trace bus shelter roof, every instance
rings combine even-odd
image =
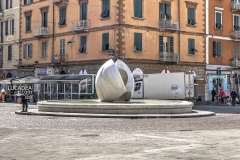
[[[50,83],[57,82],[80,82],[80,81],[88,78],[93,76],[92,74],[89,74],[85,75],[50,75],[43,78],[39,80],[39,83],[48,83],[52,82]]]

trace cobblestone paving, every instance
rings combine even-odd
[[[69,117],[34,116],[26,115],[16,115],[14,112],[21,109],[20,104],[0,103],[0,160],[23,160],[28,159],[32,160],[67,159],[95,159],[167,159],[225,159],[240,159],[240,106],[197,106],[193,109],[210,110],[216,112],[216,116],[195,118],[162,118],[134,119],[112,118],[91,118]],[[29,108],[37,108],[34,104]]]

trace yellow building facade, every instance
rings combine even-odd
[[[20,61],[19,68],[28,71],[35,71],[31,74],[41,75],[50,74],[78,74],[83,69],[92,74],[96,74],[100,66],[110,58],[117,58],[121,59],[129,66],[132,71],[136,68],[140,68],[145,73],[160,73],[167,68],[172,72],[184,72],[188,73],[194,71],[197,76],[204,77],[205,71],[205,4],[204,0],[193,0],[189,1],[171,0],[98,0],[60,0],[38,1],[40,0],[27,1],[21,0],[20,15],[21,19],[20,28]],[[204,83],[199,81],[200,85],[195,90],[200,94],[204,93]]]

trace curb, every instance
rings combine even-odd
[[[24,115],[30,115],[45,116],[49,116],[68,117],[77,117],[96,118],[127,118],[131,119],[146,118],[187,118],[200,117],[215,116],[215,113],[213,112],[206,111],[192,110],[192,112],[191,113],[181,114],[120,114],[100,114],[82,113],[72,113],[54,112],[39,112],[38,109],[29,109],[29,111],[27,112],[15,111],[15,114]]]

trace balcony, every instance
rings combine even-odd
[[[48,37],[49,35],[49,27],[40,27],[42,28],[38,28],[34,29],[34,36],[36,37],[40,37],[38,38],[43,37]]]
[[[67,60],[67,55],[65,54],[55,54],[57,55],[53,55],[53,63],[65,63]]]
[[[239,11],[240,9],[240,2],[231,2],[231,10],[235,11]]]
[[[233,58],[235,59],[230,60],[230,66],[234,68],[236,68],[240,67],[240,62],[238,58]]]
[[[232,31],[230,37],[235,39],[239,39],[240,37],[240,31]]]
[[[179,53],[174,53],[162,52],[160,53],[159,54],[159,60],[163,62],[179,62]]]
[[[53,0],[54,5],[55,4],[62,3],[68,3],[70,1],[68,0]]]
[[[174,30],[179,30],[179,22],[178,21],[166,20],[159,20],[159,27],[160,29],[164,29],[165,31],[165,29]]]
[[[72,30],[75,31],[85,31],[89,29],[89,24],[87,20],[81,20],[79,21],[74,21],[72,24]]]

